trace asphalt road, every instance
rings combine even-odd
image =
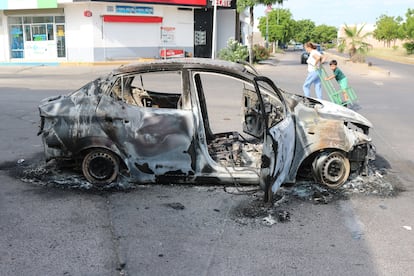
[[[414,179],[413,114],[413,79],[402,74],[388,74],[388,69],[351,64],[341,60],[339,64],[359,96],[359,111],[374,123],[374,130],[372,134],[378,155],[378,165],[384,175],[376,178],[385,178],[402,191],[396,196],[353,194],[348,199],[334,198],[326,204],[320,204],[312,198],[299,197],[289,194],[278,205],[270,207],[262,204],[260,192],[251,194],[241,193],[233,187],[209,186],[148,185],[122,190],[115,189],[102,191],[67,185],[79,181],[62,171],[54,171],[38,165],[42,157],[42,141],[36,136],[38,121],[37,106],[41,98],[68,92],[81,86],[94,77],[110,71],[113,66],[47,67],[0,67],[0,138],[0,275],[410,275],[414,269],[414,236],[410,227],[414,227],[413,196]],[[259,65],[259,71],[273,79],[277,85],[291,92],[302,93],[301,87],[306,74],[306,66],[299,64],[299,52],[277,57],[276,65]],[[46,184],[36,181],[36,174],[47,174],[61,181]],[[283,222],[276,219],[281,214],[289,214],[290,220]],[[22,181],[22,172],[26,167],[26,181]]]

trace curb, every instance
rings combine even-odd
[[[57,62],[0,62],[0,66],[27,66],[32,67],[53,66],[99,66],[112,65],[110,66],[118,65],[118,66],[127,64],[132,63],[152,61],[156,59],[154,58],[138,58],[140,59],[122,60],[103,61],[89,62],[71,62],[67,61]]]

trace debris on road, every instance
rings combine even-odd
[[[299,181],[293,185],[283,185],[273,197],[273,202],[267,203],[263,201],[263,191],[254,187],[233,187],[225,186],[224,191],[231,196],[244,196],[239,204],[230,210],[231,217],[240,225],[249,225],[253,224],[271,226],[278,223],[283,223],[291,221],[292,203],[296,201],[308,202],[314,204],[327,204],[339,200],[345,200],[352,196],[378,196],[385,197],[396,196],[399,190],[397,178],[389,174],[384,169],[380,170],[372,166],[366,176],[357,175],[351,178],[340,189],[331,189],[311,181]],[[75,189],[97,189],[84,178],[63,163],[57,162],[50,162],[46,163],[42,160],[29,158],[20,164],[14,162],[7,162],[0,165],[0,170],[8,171],[10,175],[24,182],[39,186]],[[110,189],[126,190],[140,186],[145,186],[129,182],[125,179],[97,190],[112,190]],[[187,208],[180,202],[164,203],[164,206],[177,210],[183,210]],[[206,192],[215,191],[222,188],[207,188]],[[411,226],[402,226],[407,230],[411,231]],[[221,210],[216,208],[212,209],[218,214]],[[386,209],[385,205],[380,205],[381,209]]]
[[[270,213],[269,215],[263,218],[263,224],[267,226],[271,226],[276,223],[276,221]]]
[[[169,203],[163,204],[166,206],[176,210],[181,210],[185,209],[185,206],[182,204],[178,202],[172,202],[174,203]]]

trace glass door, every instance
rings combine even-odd
[[[11,58],[24,58],[24,45],[23,30],[22,25],[11,25],[10,28],[10,40]]]
[[[66,57],[65,37],[65,25],[63,24],[56,24],[56,28],[57,50],[57,54],[58,58],[62,57]]]

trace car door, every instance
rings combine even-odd
[[[192,163],[193,160],[191,146],[193,142],[194,130],[194,123],[191,108],[187,102],[181,102],[181,97],[185,98],[181,71],[148,72],[119,77],[111,91],[110,97],[103,97],[97,111],[104,119],[102,123],[103,129],[125,155],[125,161],[133,176],[141,182],[154,182],[161,176],[171,176],[184,179],[190,175],[194,175]],[[118,90],[116,86],[118,81],[123,83]]]
[[[260,172],[260,185],[265,192],[265,196],[267,201],[286,179],[288,175],[293,158],[295,145],[295,131],[294,122],[282,95],[272,81],[265,77],[256,77],[254,80],[255,94],[247,90],[244,93],[244,117],[243,128],[244,132],[248,133],[258,138],[263,138],[262,160]]]

